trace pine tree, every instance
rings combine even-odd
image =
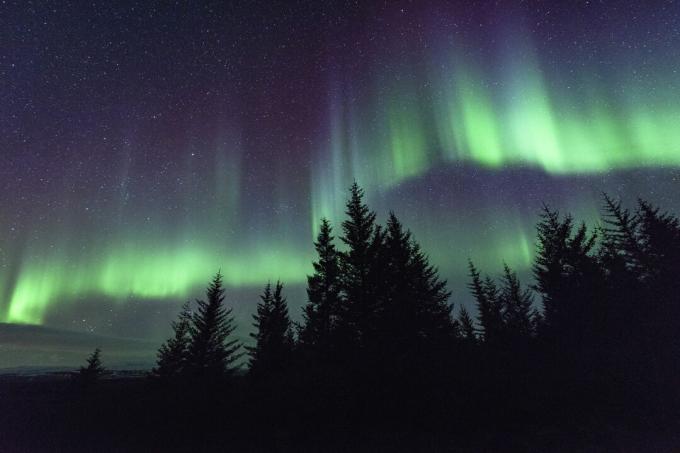
[[[603,294],[600,288],[603,277],[593,252],[598,235],[588,233],[586,226],[582,224],[575,230],[571,216],[567,215],[561,221],[559,213],[544,207],[537,229],[538,234],[537,253],[533,267],[533,272],[536,283],[532,286],[540,295],[543,308],[543,315],[534,314],[534,322],[536,331],[552,343],[558,343],[573,351],[587,347],[587,338],[592,341],[595,334],[596,326],[604,321],[602,307]]]
[[[83,385],[89,385],[95,382],[104,374],[105,370],[102,364],[100,356],[101,352],[101,348],[96,348],[92,354],[87,358],[87,366],[81,367],[79,371],[79,379]]]
[[[332,352],[338,321],[341,302],[340,291],[340,275],[338,253],[333,242],[332,229],[327,219],[323,218],[321,222],[320,230],[317,240],[314,244],[319,260],[313,263],[315,273],[307,278],[308,284],[307,288],[308,302],[303,311],[303,323],[299,331],[300,344],[302,348],[316,358]]]
[[[192,315],[189,302],[186,302],[182,308],[177,321],[173,321],[172,326],[174,336],[166,341],[161,347],[158,352],[157,367],[152,370],[153,375],[164,378],[169,378],[176,377],[184,373],[187,363],[187,358],[190,342],[190,334]]]
[[[597,257],[605,275],[606,293],[604,299],[606,303],[604,318],[606,322],[597,326],[602,330],[601,334],[605,341],[605,354],[614,362],[634,362],[626,357],[640,356],[642,352],[632,352],[643,346],[630,332],[644,330],[648,332],[654,328],[647,329],[643,326],[649,326],[652,317],[648,311],[654,307],[654,302],[649,300],[647,286],[651,276],[651,268],[640,233],[640,217],[622,206],[620,201],[616,201],[604,194],[604,202],[603,225],[600,230],[602,237],[602,246]],[[640,336],[646,342],[646,333]],[[645,309],[639,310],[642,305]]]
[[[670,285],[675,288],[680,288],[680,281],[677,277],[677,272],[680,268],[680,219],[668,213],[662,213],[659,208],[655,207],[643,200],[638,200],[638,210],[636,216],[639,220],[639,234],[640,250],[644,253],[645,261],[649,267],[645,273],[658,285]]]
[[[451,294],[447,289],[447,281],[440,278],[438,269],[429,263],[429,259],[416,242],[412,242],[411,257],[411,265],[417,278],[415,282],[416,292],[421,298],[420,302],[425,323],[423,333],[427,337],[438,342],[448,340],[452,332],[452,306],[447,302]]]
[[[197,300],[197,311],[193,317],[190,332],[191,340],[188,351],[187,363],[189,371],[193,376],[203,378],[219,378],[233,374],[236,369],[236,362],[242,356],[239,352],[241,345],[238,339],[231,338],[235,328],[232,309],[224,307],[224,292],[221,273],[218,272],[210,284],[206,292],[207,301]]]
[[[480,338],[485,344],[496,345],[500,343],[504,329],[504,322],[500,304],[498,298],[498,290],[493,280],[488,277],[484,280],[472,261],[469,261],[469,273],[471,280],[468,286],[475,299],[480,327]]]
[[[646,277],[642,284],[646,310],[638,315],[636,319],[637,329],[640,333],[640,366],[649,371],[653,382],[666,381],[666,386],[675,387],[675,378],[680,372],[680,339],[678,335],[680,328],[680,305],[677,301],[680,293],[680,219],[673,215],[661,211],[647,202],[639,199],[636,216],[639,220],[638,236],[640,249],[644,255],[644,263],[646,267],[643,272]]]
[[[382,341],[380,354],[398,366],[407,365],[399,362],[423,363],[429,360],[442,361],[437,355],[455,337],[455,330],[448,301],[450,294],[446,289],[446,282],[439,278],[437,269],[433,267],[412,236],[411,232],[404,229],[394,213],[390,213],[387,225],[381,261],[382,274],[377,294],[380,299],[378,324]]]
[[[266,285],[263,293],[260,297],[261,301],[257,307],[257,313],[253,316],[256,332],[251,334],[255,341],[255,346],[248,348],[250,359],[250,372],[252,376],[261,377],[269,377],[279,375],[288,365],[292,354],[293,340],[292,331],[286,301],[282,294],[283,284],[277,281],[273,293],[270,282]]]
[[[350,198],[347,203],[346,210],[347,219],[342,223],[343,233],[341,240],[347,247],[347,251],[340,253],[341,285],[344,302],[341,312],[340,327],[344,342],[349,345],[354,344],[361,347],[367,343],[367,337],[371,335],[377,312],[377,301],[375,295],[376,283],[375,279],[376,265],[376,252],[380,247],[382,240],[382,234],[375,224],[375,215],[363,201],[364,193],[355,181],[350,190]]]
[[[477,339],[475,325],[474,327],[474,322],[465,307],[461,305],[458,318],[458,323],[462,337],[469,342],[476,343]]]
[[[500,293],[499,299],[503,312],[504,319],[507,332],[512,338],[529,338],[532,334],[532,307],[533,299],[529,289],[523,290],[516,273],[510,269],[508,265],[504,263],[503,284]]]
[[[387,224],[383,250],[384,268],[382,283],[378,293],[381,298],[379,323],[380,333],[379,337],[386,344],[382,346],[390,349],[389,355],[399,354],[402,358],[418,347],[415,343],[419,340],[419,317],[418,296],[416,293],[415,270],[412,263],[411,233],[404,230],[394,213],[390,213]]]
[[[641,248],[638,231],[640,220],[637,216],[621,206],[621,202],[612,199],[604,193],[603,197],[605,202],[603,218],[604,225],[601,229],[604,241],[601,258],[607,267],[614,272],[623,271],[628,273],[630,278],[640,281],[646,279],[645,270],[646,266],[644,254]]]

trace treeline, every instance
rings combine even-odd
[[[550,407],[581,411],[596,405],[640,411],[677,407],[680,384],[680,220],[641,200],[633,211],[604,195],[602,224],[592,229],[545,206],[537,228],[537,252],[533,267],[533,285],[523,286],[514,270],[505,265],[499,281],[484,275],[471,261],[469,287],[476,304],[476,313],[452,306],[446,284],[411,234],[391,212],[385,226],[377,224],[375,213],[364,203],[362,189],[355,183],[351,188],[338,243],[329,222],[323,219],[315,244],[317,258],[307,282],[307,300],[300,323],[291,321],[281,282],[266,285],[253,318],[253,346],[243,347],[233,336],[235,325],[231,310],[225,306],[221,274],[214,276],[204,299],[185,306],[173,327],[174,335],[161,347],[153,374],[161,382],[228,382],[236,376],[247,358],[247,381],[255,400],[278,413],[297,411],[313,419],[320,414],[333,414],[326,423],[367,418],[376,409],[385,417],[413,421],[447,415],[440,423],[450,423],[453,411],[470,422],[479,418],[540,416]]]

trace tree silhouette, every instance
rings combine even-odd
[[[351,189],[347,220],[343,225],[345,249],[341,252],[334,246],[331,225],[324,219],[314,245],[318,256],[308,280],[307,299],[296,345],[282,283],[265,285],[254,318],[249,376],[234,376],[229,386],[204,385],[233,372],[239,353],[231,313],[224,305],[224,290],[219,272],[193,315],[186,304],[173,326],[173,336],[160,347],[155,376],[194,376],[176,386],[161,385],[149,392],[148,383],[126,382],[116,397],[136,400],[125,410],[110,411],[132,417],[143,412],[142,430],[147,430],[152,414],[164,434],[198,432],[202,449],[210,450],[224,447],[224,425],[232,437],[240,436],[248,447],[270,451],[284,441],[314,442],[312,446],[329,445],[324,436],[349,437],[363,432],[400,433],[396,440],[410,450],[418,441],[442,437],[444,450],[452,445],[450,436],[461,436],[471,449],[486,450],[476,437],[480,429],[511,447],[526,442],[526,425],[521,426],[522,434],[512,433],[518,422],[530,421],[529,437],[537,428],[551,433],[572,422],[574,414],[589,413],[587,423],[574,427],[579,434],[590,428],[618,429],[616,419],[621,417],[623,427],[643,419],[644,431],[651,425],[675,427],[680,400],[678,377],[680,373],[680,277],[680,219],[640,199],[634,212],[605,196],[604,225],[594,230],[544,206],[537,228],[537,251],[533,264],[533,286],[522,286],[517,273],[506,264],[499,279],[484,276],[469,262],[469,285],[478,313],[461,305],[454,322],[447,287],[411,233],[391,212],[383,229],[362,200],[363,194],[356,184]],[[98,348],[78,374],[84,384],[93,382],[103,371]],[[82,402],[96,405],[116,381],[97,392],[83,392]]]
[[[571,362],[573,367],[591,367],[586,363],[601,360],[597,357],[601,352],[601,343],[604,336],[602,329],[607,316],[605,302],[607,297],[603,288],[604,276],[595,249],[598,238],[597,234],[589,234],[584,223],[575,228],[572,217],[568,215],[561,219],[559,213],[544,206],[537,228],[537,252],[533,268],[535,283],[533,287],[539,295],[543,309],[542,315],[533,317],[540,322],[535,323],[534,329],[548,346],[559,351],[560,361],[564,364]]]
[[[458,318],[458,323],[462,337],[469,342],[476,343],[477,340],[476,331],[473,320],[464,306],[461,305]]]
[[[104,373],[105,369],[102,364],[100,356],[101,352],[101,349],[97,347],[87,359],[87,365],[79,369],[79,376],[80,382],[84,385],[90,385],[97,381]]]
[[[510,336],[518,338],[529,338],[532,334],[532,296],[529,289],[522,289],[521,285],[516,273],[510,269],[508,265],[504,263],[504,269],[501,288],[499,298],[500,305],[502,309],[506,331]]]
[[[241,345],[238,339],[232,337],[235,327],[231,308],[224,307],[224,292],[221,273],[217,272],[206,291],[207,301],[197,300],[197,311],[193,316],[190,332],[191,340],[188,350],[187,365],[188,370],[193,377],[210,378],[219,378],[232,375],[236,369],[236,363],[242,355],[239,351]]]
[[[471,280],[468,286],[475,299],[480,327],[480,338],[485,344],[492,345],[497,345],[501,340],[504,328],[504,322],[500,304],[498,298],[498,290],[494,282],[488,276],[484,281],[472,261],[469,261],[469,273]]]
[[[377,310],[377,299],[375,295],[376,286],[372,280],[375,276],[376,266],[375,260],[382,241],[382,234],[375,224],[375,213],[370,210],[363,200],[364,192],[355,181],[350,189],[350,197],[346,205],[346,211],[347,219],[342,223],[343,235],[340,240],[347,246],[347,250],[340,253],[341,283],[343,299],[343,308],[340,313],[340,327],[344,342],[347,346],[354,345],[364,347],[367,341],[366,337],[370,336],[374,327]]]
[[[314,245],[318,256],[318,261],[313,263],[315,273],[307,278],[307,290],[308,302],[303,311],[303,322],[299,333],[300,347],[315,360],[328,355],[333,349],[341,308],[339,256],[333,242],[332,229],[328,220],[324,218],[321,222],[320,232]]]
[[[636,373],[648,388],[676,388],[675,379],[679,372],[680,343],[677,332],[680,327],[680,309],[675,301],[680,287],[678,276],[680,272],[680,221],[674,216],[663,212],[645,201],[639,200],[637,210],[633,212],[622,207],[620,201],[615,201],[605,195],[605,224],[602,229],[604,242],[600,256],[606,277],[610,308],[608,312],[607,335],[611,340],[608,352],[614,369],[621,373]],[[673,398],[680,398],[680,393],[676,390]]]
[[[173,321],[172,326],[174,336],[166,341],[160,348],[158,352],[157,367],[152,370],[153,375],[164,378],[171,378],[176,377],[184,373],[187,364],[189,347],[191,339],[190,334],[191,330],[192,314],[189,302],[186,302],[183,306],[177,321]]]
[[[250,359],[250,372],[253,377],[270,377],[279,375],[289,365],[292,353],[293,341],[292,331],[286,301],[282,294],[283,284],[277,281],[273,293],[270,282],[266,285],[263,293],[260,297],[261,301],[257,307],[257,313],[253,316],[256,332],[251,334],[256,343],[254,347],[248,348]]]
[[[447,302],[450,294],[446,289],[446,282],[439,278],[437,269],[433,267],[412,236],[411,231],[406,231],[394,213],[390,213],[387,224],[383,254],[384,270],[382,280],[385,286],[379,292],[385,299],[381,306],[383,316],[390,327],[387,337],[400,348],[407,348],[409,344],[416,346],[420,349],[432,346],[434,342],[441,342],[444,338],[453,333],[452,327],[451,308]]]

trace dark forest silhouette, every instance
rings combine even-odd
[[[537,228],[537,253],[533,266],[534,285],[524,286],[510,266],[503,264],[501,277],[495,281],[469,262],[469,288],[476,304],[476,317],[462,305],[455,311],[445,284],[411,234],[391,212],[385,226],[377,225],[375,213],[364,203],[362,189],[355,183],[351,188],[338,242],[334,238],[332,225],[323,218],[315,245],[317,256],[307,289],[308,300],[299,325],[290,320],[281,282],[266,285],[254,318],[253,345],[247,348],[250,359],[245,380],[261,420],[273,427],[291,413],[318,429],[333,429],[349,424],[354,431],[361,423],[386,429],[446,431],[448,423],[466,424],[508,422],[522,425],[525,417],[555,416],[557,410],[589,417],[614,408],[622,408],[643,417],[677,409],[678,400],[680,304],[680,220],[640,199],[634,212],[604,194],[602,224],[592,229],[545,206]],[[234,327],[224,307],[219,273],[208,288],[208,304],[199,301],[199,312],[191,316],[186,305],[173,327],[176,335],[160,348],[156,375],[171,383],[204,378],[196,372],[197,350],[217,351],[214,372],[227,382],[235,376],[230,366],[237,357],[238,342],[229,336]],[[221,314],[205,321],[209,305]]]
[[[299,324],[290,319],[282,282],[265,286],[253,318],[252,345],[244,346],[234,336],[235,324],[219,271],[208,286],[205,300],[185,304],[173,325],[173,335],[160,347],[157,365],[137,394],[107,388],[102,381],[94,385],[102,370],[98,350],[81,373],[83,379],[101,391],[82,395],[79,404],[96,411],[116,390],[127,405],[123,417],[107,412],[105,418],[118,422],[135,413],[125,433],[137,432],[135,447],[221,451],[227,447],[261,451],[285,450],[350,451],[360,449],[477,451],[481,449],[523,451],[571,451],[592,444],[607,449],[627,446],[627,430],[656,430],[677,422],[680,405],[680,219],[640,200],[633,212],[604,194],[602,223],[592,229],[545,206],[537,226],[537,252],[533,266],[533,285],[522,285],[515,271],[501,261],[502,274],[495,280],[469,261],[469,289],[476,307],[453,306],[447,286],[407,228],[391,212],[384,227],[365,203],[362,188],[353,184],[337,241],[331,224],[323,218],[314,246],[318,254],[307,282],[307,300]],[[649,433],[637,444],[652,448]]]

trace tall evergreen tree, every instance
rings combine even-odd
[[[350,197],[346,205],[346,211],[347,219],[342,223],[343,235],[340,240],[347,246],[347,250],[340,253],[341,283],[343,299],[343,308],[341,312],[340,327],[344,343],[349,344],[354,344],[361,347],[367,342],[366,337],[371,335],[377,314],[376,281],[374,281],[376,269],[376,252],[379,248],[382,238],[380,231],[375,224],[375,213],[370,210],[363,200],[365,194],[355,181],[350,190]]]
[[[237,360],[242,356],[239,352],[241,345],[238,339],[232,337],[235,327],[231,308],[226,308],[224,304],[224,291],[221,273],[218,272],[211,282],[206,292],[207,301],[197,300],[197,311],[193,317],[190,335],[191,339],[188,351],[187,363],[190,373],[195,377],[218,378],[233,374]]]
[[[674,215],[666,213],[642,200],[638,200],[636,216],[639,221],[637,234],[644,265],[642,286],[644,293],[645,309],[636,319],[640,336],[646,339],[640,349],[640,366],[650,370],[656,382],[661,380],[666,381],[665,385],[675,386],[674,379],[680,372],[680,339],[678,335],[680,328],[680,305],[677,301],[680,293],[680,220]]]
[[[440,279],[437,269],[433,267],[412,236],[411,232],[404,228],[393,212],[389,214],[381,258],[382,270],[379,289],[377,295],[380,301],[377,324],[382,342],[380,353],[386,361],[392,360],[392,366],[404,367],[417,362],[422,364],[428,360],[441,361],[442,357],[437,357],[443,347],[448,346],[455,334],[455,330],[448,299],[450,294],[446,289],[446,282]]]
[[[316,241],[314,245],[319,259],[313,263],[315,273],[307,278],[308,284],[307,288],[308,302],[303,311],[303,323],[300,329],[299,336],[301,348],[318,359],[320,356],[330,354],[333,349],[341,308],[339,256],[333,242],[332,229],[328,220],[324,218],[321,222],[320,230]]]
[[[532,296],[529,289],[522,289],[521,285],[516,273],[510,269],[508,265],[504,263],[504,271],[502,280],[503,284],[501,288],[499,300],[502,308],[507,333],[510,337],[519,338],[529,338],[532,334]]]
[[[476,331],[473,320],[464,306],[461,305],[458,318],[458,323],[462,337],[467,341],[475,343],[477,340]]]
[[[253,315],[255,331],[251,335],[255,340],[255,346],[248,348],[250,359],[250,371],[252,376],[261,377],[277,376],[288,366],[291,357],[293,344],[293,336],[286,301],[282,293],[283,286],[282,282],[277,282],[273,291],[270,282],[266,285],[263,293],[260,297],[261,301],[257,307],[257,313]]]
[[[668,213],[661,212],[659,208],[655,207],[643,200],[638,200],[638,206],[637,217],[639,221],[639,235],[640,248],[645,256],[645,261],[649,268],[645,273],[652,280],[654,285],[660,285],[665,292],[680,289],[680,281],[677,277],[677,272],[680,268],[680,219]]]
[[[603,237],[602,260],[610,272],[624,272],[628,274],[627,278],[631,278],[640,282],[646,278],[645,271],[646,266],[645,258],[638,236],[640,218],[627,209],[623,208],[620,201],[616,201],[604,194],[604,203],[603,226],[601,230]]]
[[[152,373],[156,376],[166,378],[170,378],[178,376],[185,372],[190,341],[190,335],[192,316],[189,302],[186,302],[183,306],[177,321],[173,321],[172,328],[174,333],[173,337],[167,340],[159,349],[158,354],[157,367],[153,369]]]
[[[394,214],[390,213],[387,224],[383,250],[384,268],[382,284],[378,292],[380,299],[380,310],[379,327],[381,331],[379,337],[384,343],[383,348],[387,347],[392,350],[386,353],[390,356],[398,354],[401,361],[418,347],[420,325],[418,314],[418,296],[415,292],[416,286],[412,255],[411,232],[403,230],[402,226]]]
[[[600,325],[603,335],[607,340],[607,354],[615,366],[624,362],[633,363],[625,357],[639,357],[642,352],[633,353],[641,345],[631,333],[648,324],[648,314],[654,303],[648,304],[646,286],[650,276],[650,268],[640,236],[640,218],[628,209],[622,207],[621,202],[613,200],[605,194],[604,201],[603,225],[600,230],[602,237],[602,245],[597,256],[605,276],[607,306],[604,318],[607,322]],[[641,310],[641,306],[645,306],[645,310]]]
[[[533,267],[535,282],[534,288],[540,296],[543,307],[543,312],[536,326],[537,332],[551,344],[581,355],[585,352],[584,348],[591,348],[592,353],[594,337],[599,334],[597,326],[604,322],[602,282],[603,278],[597,259],[593,252],[597,242],[597,235],[588,233],[585,223],[575,228],[572,217],[568,215],[561,219],[559,213],[544,207],[537,229],[538,236],[537,253]]]
[[[504,322],[500,304],[498,298],[498,290],[494,282],[488,277],[483,280],[480,273],[475,266],[472,261],[469,261],[469,273],[471,281],[468,286],[475,300],[478,313],[478,319],[480,327],[480,338],[485,344],[492,345],[497,345],[501,340],[504,328]]]

